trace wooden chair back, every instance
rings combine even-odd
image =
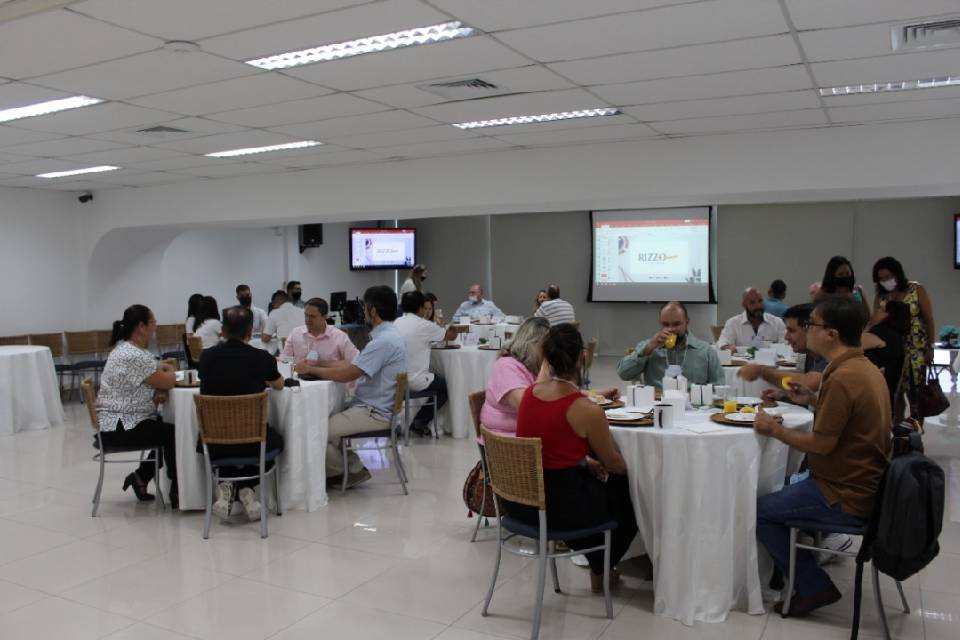
[[[204,444],[238,444],[259,443],[265,440],[268,416],[268,401],[267,390],[257,394],[227,396],[193,395],[201,439]]]
[[[480,415],[482,407],[485,402],[485,390],[468,394],[468,399],[472,418],[476,434],[478,438],[481,436],[481,431]]]
[[[112,348],[110,345],[110,341],[112,336],[112,330],[97,330],[94,331],[98,352],[102,354],[109,354]]]
[[[490,476],[489,480],[494,492],[503,499],[545,510],[545,495],[543,478],[542,445],[540,438],[526,438],[498,435],[485,427],[481,427],[481,432],[484,439],[485,454]]]
[[[714,342],[718,341],[722,332],[723,327],[714,325],[711,328],[711,332],[713,336]]]
[[[93,355],[98,353],[97,335],[95,331],[84,331],[74,332],[68,331],[64,334],[66,339],[67,349],[71,356],[80,355]]]
[[[585,348],[584,361],[584,370],[589,371],[592,366],[598,342],[598,338],[591,338],[588,342]]]
[[[62,357],[64,353],[63,340],[63,333],[46,333],[44,334],[32,334],[29,336],[30,344],[40,346],[44,346],[49,348],[54,358]]]
[[[6,336],[0,337],[0,346],[15,346],[26,345],[30,344],[28,335],[17,335],[15,336]]]
[[[93,380],[89,377],[85,377],[80,384],[82,395],[92,427],[95,432],[99,432],[100,428],[96,405],[96,397]]]
[[[191,334],[191,335],[186,336],[186,340],[191,360],[195,363],[199,363],[200,358],[203,350],[202,342],[202,338]]]
[[[156,344],[159,346],[176,346],[179,342],[179,338],[184,332],[178,329],[177,324],[165,324],[163,325],[158,325],[156,332]]]
[[[394,400],[392,409],[395,416],[399,414],[403,407],[403,404],[406,396],[408,384],[408,378],[407,373],[401,373],[396,375]]]

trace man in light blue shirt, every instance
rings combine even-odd
[[[483,299],[483,290],[480,284],[473,284],[468,291],[468,300],[461,304],[455,312],[454,317],[460,317],[467,316],[472,320],[479,320],[485,316],[490,316],[493,322],[501,322],[506,318],[503,313],[492,301]]]
[[[370,479],[371,475],[357,455],[351,451],[348,455],[348,468],[344,470],[339,449],[341,438],[358,433],[388,429],[393,406],[397,375],[407,371],[405,339],[393,323],[397,313],[397,296],[388,286],[375,286],[367,289],[363,296],[365,321],[373,327],[368,345],[349,363],[345,362],[333,367],[312,366],[304,362],[297,364],[296,369],[298,373],[343,383],[358,381],[350,407],[330,418],[326,462],[327,480],[341,478],[344,472],[348,473],[347,486],[353,486]]]
[[[660,309],[661,330],[650,339],[641,341],[633,352],[619,361],[617,372],[622,380],[637,380],[642,373],[645,384],[661,389],[664,375],[675,377],[680,372],[693,384],[725,384],[725,375],[717,353],[709,344],[690,334],[688,328],[689,319],[686,308],[679,302],[669,302]]]
[[[767,297],[764,303],[764,312],[782,318],[788,307],[784,302],[787,287],[783,280],[777,279],[772,282],[768,291]]]

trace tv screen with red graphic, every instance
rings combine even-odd
[[[416,262],[416,231],[411,228],[350,228],[350,269],[356,271],[379,269],[410,269]]]

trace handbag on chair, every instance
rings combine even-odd
[[[463,499],[470,512],[470,518],[474,514],[485,517],[496,517],[496,511],[493,492],[486,482],[482,461],[478,461],[468,474],[463,489]]]
[[[926,418],[939,415],[946,411],[950,404],[941,388],[938,377],[933,367],[927,367],[927,377],[926,382],[917,389],[917,409],[920,417]]]

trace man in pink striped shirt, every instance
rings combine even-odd
[[[310,365],[329,367],[342,362],[351,363],[359,352],[345,332],[327,324],[326,320],[329,309],[326,301],[321,298],[312,298],[305,303],[304,309],[305,325],[293,329],[287,338],[281,357],[293,357],[298,362],[307,361]]]

